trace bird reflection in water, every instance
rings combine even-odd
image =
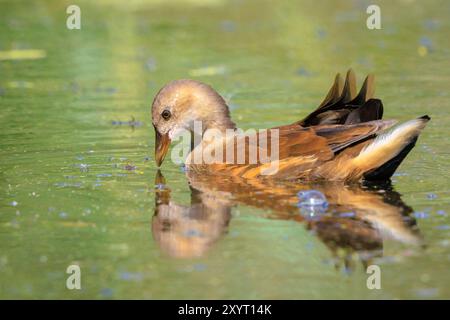
[[[298,182],[285,182],[266,180],[245,180],[235,177],[227,177],[197,176],[187,172],[191,194],[191,202],[188,207],[171,202],[170,188],[159,170],[155,180],[155,213],[152,219],[152,233],[161,250],[170,256],[180,258],[202,257],[228,230],[232,208],[237,205],[244,205],[266,210],[270,213],[267,218],[274,219],[291,220],[302,223],[328,247],[332,254],[337,268],[343,264],[346,270],[351,270],[353,262],[352,256],[356,253],[366,269],[374,257],[382,257],[383,241],[388,239],[412,245],[422,245],[422,238],[411,214],[413,210],[402,201],[399,193],[393,190],[391,184],[377,185],[310,184],[302,184]],[[297,192],[311,189],[318,190],[324,194],[328,202],[328,206],[324,214],[309,216],[301,213],[298,207]]]

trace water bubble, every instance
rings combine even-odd
[[[12,201],[10,204],[10,205],[15,207],[16,205],[17,207],[18,203],[17,201]]]
[[[62,212],[58,214],[60,215],[59,216],[64,219],[67,218],[68,214],[66,212]]]
[[[306,190],[304,191],[300,191],[297,195],[299,199],[298,206],[302,215],[309,218],[318,216],[323,215],[326,211],[328,207],[328,203],[325,196],[320,191],[314,190]]]
[[[320,191],[314,190],[307,190],[305,191],[299,191],[297,195],[299,199],[299,206],[303,207],[306,206],[323,207],[327,207],[328,203],[325,196]]]

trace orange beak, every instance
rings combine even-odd
[[[160,167],[166,155],[170,145],[171,141],[168,134],[167,133],[163,135],[159,133],[157,129],[155,127],[155,158],[157,166]]]

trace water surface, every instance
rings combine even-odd
[[[77,1],[82,11],[82,30],[67,30],[65,22],[68,1],[1,1],[0,5],[0,151],[0,298],[386,298],[450,298],[450,196],[448,180],[450,80],[449,1],[381,1],[382,30],[369,31],[365,25],[367,1],[311,1],[293,2],[198,0],[182,1]],[[175,78],[193,78],[211,84],[228,100],[234,121],[242,128],[261,128],[290,123],[303,117],[321,102],[336,72],[345,72],[350,66],[356,71],[360,84],[366,73],[375,73],[377,81],[376,96],[383,100],[386,117],[403,121],[428,113],[432,119],[413,150],[388,186],[350,186],[287,184],[249,186],[236,181],[191,181],[178,166],[166,161],[159,176],[153,159],[154,139],[150,116],[151,99],[163,84]],[[296,192],[313,188],[323,191],[331,205],[322,219],[306,218],[297,206]],[[382,290],[367,290],[365,267],[376,263],[382,270]],[[67,266],[78,263],[82,271],[82,290],[66,290]],[[14,50],[28,50],[28,60]],[[165,179],[164,187],[154,187]]]

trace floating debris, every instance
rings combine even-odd
[[[18,205],[18,202],[17,201],[13,201],[9,204],[14,207]]]
[[[64,219],[68,217],[68,214],[65,212],[60,212],[59,215],[59,217]]]

